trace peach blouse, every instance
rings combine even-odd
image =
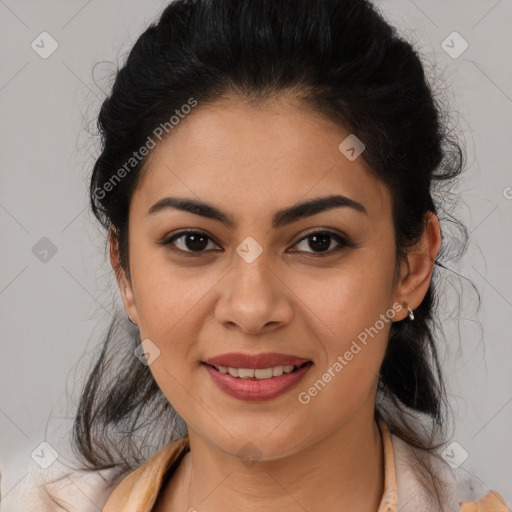
[[[190,450],[189,438],[186,437],[166,445],[144,464],[124,477],[114,490],[103,507],[102,512],[151,512],[156,502],[162,486],[172,474],[185,454]],[[393,436],[384,422],[379,419],[379,427],[383,438],[385,474],[384,492],[377,512],[404,512],[408,511],[421,512],[438,512],[434,505],[430,505],[419,484],[414,478],[407,463],[407,454],[412,448],[397,437]],[[467,502],[461,501],[450,504],[449,510],[465,512],[512,512],[507,506],[500,494],[495,491],[491,491],[486,495],[481,497],[475,501]],[[400,482],[397,481],[397,473],[396,454],[400,457]]]

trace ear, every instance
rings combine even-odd
[[[436,259],[441,247],[442,237],[438,217],[432,212],[427,212],[423,234],[418,243],[409,249],[407,255],[407,261],[402,263],[401,276],[396,288],[394,296],[394,301],[400,303],[404,308],[395,316],[395,321],[403,320],[408,314],[407,305],[413,310],[417,308],[421,303],[427,292],[429,287]]]
[[[124,270],[120,266],[118,237],[115,228],[111,227],[109,233],[109,239],[110,259],[112,267],[116,276],[125,311],[134,323],[138,325],[139,321],[132,285]]]

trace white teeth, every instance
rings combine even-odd
[[[284,373],[289,373],[293,372],[294,366],[292,365],[288,365],[284,366],[279,366],[262,369],[233,368],[229,367],[219,366],[217,370],[221,373],[228,374],[236,378],[243,378],[241,379],[253,378],[262,380],[280,376]]]
[[[243,378],[254,378],[255,374],[255,369],[238,369],[238,377]]]
[[[228,368],[228,372],[231,376],[235,377],[239,377],[239,373],[238,369],[230,368]]]
[[[280,376],[283,374],[284,367],[280,366],[276,367],[273,367],[272,370],[272,375],[273,377]]]
[[[267,368],[265,369],[255,369],[254,374],[254,376],[258,379],[268,379],[272,377],[273,375],[273,368]],[[242,376],[241,372],[239,376]]]

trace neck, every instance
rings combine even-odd
[[[233,456],[221,451],[189,429],[191,451],[185,457],[175,475],[171,501],[178,506],[166,506],[163,510],[196,510],[202,512],[231,512],[242,510],[249,512],[265,510],[270,512],[316,510],[320,507],[323,511],[356,510],[360,512],[377,512],[384,490],[384,461],[382,440],[377,423],[368,415],[353,417],[330,436],[303,450],[285,458],[248,465]]]

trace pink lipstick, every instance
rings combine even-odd
[[[242,353],[228,353],[207,359],[203,365],[216,385],[223,391],[229,395],[242,400],[257,401],[273,399],[285,393],[301,380],[313,364],[312,361],[295,356],[273,353],[246,354]]]

